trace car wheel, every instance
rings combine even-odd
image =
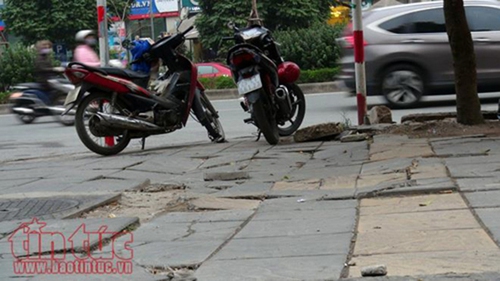
[[[398,65],[389,68],[383,74],[381,88],[383,95],[392,108],[408,108],[416,106],[420,101],[424,93],[425,84],[423,78],[418,69],[410,65]]]

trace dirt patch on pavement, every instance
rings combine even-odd
[[[497,120],[486,120],[484,124],[470,126],[457,123],[455,119],[450,119],[422,122],[415,122],[392,126],[380,131],[379,134],[393,134],[406,135],[410,138],[432,138],[447,137],[471,135],[500,136],[500,122]]]
[[[120,200],[116,202],[98,208],[82,215],[85,218],[103,218],[126,217],[138,217],[141,223],[146,222],[161,214],[169,212],[182,212],[191,211],[188,201],[197,197],[185,189],[187,188],[183,185],[162,185],[157,184],[148,186],[141,190],[123,192]]]

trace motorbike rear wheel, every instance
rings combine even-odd
[[[128,130],[123,130],[123,134],[103,137],[97,136],[92,133],[93,122],[92,121],[97,112],[120,115],[124,115],[123,111],[126,107],[118,99],[114,104],[110,104],[112,99],[111,94],[103,93],[92,93],[83,99],[81,103],[78,106],[75,117],[75,126],[79,137],[83,144],[90,150],[98,154],[106,156],[117,154],[127,147],[131,139]]]
[[[16,114],[16,116],[22,123],[27,124],[31,124],[37,117],[35,115],[29,114]]]
[[[204,92],[201,92],[199,98],[200,103],[201,107],[199,111],[200,113],[203,112],[204,116],[196,116],[200,122],[206,129],[208,133],[209,138],[212,142],[221,143],[225,141],[225,133],[223,129],[222,125],[219,120],[218,112],[217,112]]]
[[[305,115],[306,107],[305,97],[302,91],[298,85],[294,83],[295,84],[287,84],[286,87],[288,88],[291,102],[292,104],[292,111],[290,115],[291,117],[282,125],[278,125],[279,136],[290,136],[299,128],[303,121]],[[291,125],[284,126],[289,123]]]
[[[279,141],[280,136],[279,135],[278,127],[275,118],[271,112],[270,104],[264,101],[265,94],[261,88],[259,95],[261,95],[252,105],[252,115],[253,119],[260,130],[263,134],[267,142],[272,145],[276,145]]]

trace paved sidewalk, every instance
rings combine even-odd
[[[286,140],[276,147],[249,138],[232,140],[223,144],[200,143],[105,158],[92,155],[46,161],[42,159],[4,164],[0,169],[0,269],[0,280],[310,280],[354,280],[361,277],[361,267],[383,264],[387,266],[388,276],[371,280],[500,280],[500,139],[477,136],[434,139],[409,139],[405,136],[379,135],[371,141],[352,143],[326,142],[296,143]],[[14,254],[27,252],[21,232],[14,232],[22,222],[30,222],[33,215],[41,218],[46,233],[58,233],[67,238],[83,224],[88,227],[69,243],[44,243],[41,257],[50,256],[51,244],[59,255],[71,249],[71,244],[87,245],[93,250],[92,256],[126,257],[132,253],[133,274],[99,275],[55,275],[13,274]],[[99,245],[99,240],[82,234],[99,232],[99,225],[107,226],[104,238],[118,237],[112,243]],[[74,260],[85,256],[85,246],[76,249],[76,256],[67,254],[63,259]],[[103,205],[93,213],[81,216],[84,211]],[[133,237],[119,234],[123,230],[132,231]]]

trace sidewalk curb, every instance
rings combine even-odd
[[[305,94],[322,93],[345,91],[347,90],[343,82],[339,81],[333,81],[335,82],[315,83],[299,84],[300,87]],[[225,89],[223,90],[206,90],[206,93],[211,100],[235,99],[239,97],[236,89]],[[0,104],[0,114],[6,114],[10,113],[9,109],[7,104]]]
[[[343,82],[339,81],[332,81],[334,82],[315,83],[299,84],[300,87],[305,94],[322,93],[335,92],[342,91],[346,91],[348,90],[345,86]],[[211,100],[234,99],[239,97],[237,89],[224,89],[222,90],[206,90],[206,93]]]

